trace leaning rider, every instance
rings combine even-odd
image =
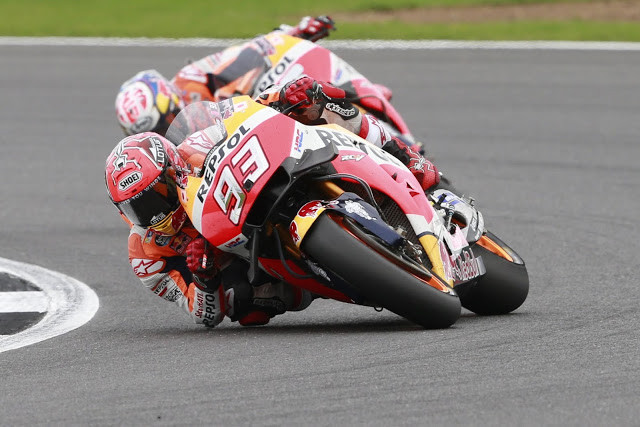
[[[109,197],[130,226],[128,242],[129,261],[134,273],[151,292],[183,309],[195,322],[210,327],[216,326],[227,316],[245,326],[266,324],[275,315],[306,308],[314,298],[308,291],[277,281],[264,280],[256,286],[249,285],[244,262],[214,247],[194,228],[179,200],[179,187],[184,188],[189,170],[174,144],[156,133],[147,132],[126,137],[118,143],[106,160],[105,179]]]

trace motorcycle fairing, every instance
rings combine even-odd
[[[365,181],[373,189],[379,190],[389,196],[402,208],[432,264],[434,272],[446,281],[449,285],[453,285],[453,277],[447,271],[444,264],[448,261],[448,257],[442,257],[446,250],[441,237],[446,233],[444,225],[425,196],[424,192],[410,171],[397,159],[388,153],[359,137],[346,131],[339,126],[331,125],[317,126],[315,130],[321,139],[327,144],[335,144],[339,150],[339,155],[331,162],[336,172],[356,175]],[[381,169],[387,173],[379,173]],[[368,155],[362,157],[363,152]]]
[[[327,210],[332,210],[344,216],[350,217],[366,229],[392,247],[400,244],[404,240],[401,236],[385,223],[377,210],[357,195],[349,192],[345,192],[336,199],[328,201],[321,200],[311,201],[300,208],[295,218],[291,221],[289,229],[292,239],[299,248],[303,239],[317,218]]]
[[[226,244],[243,234],[242,226],[250,209],[263,188],[275,173],[283,166],[289,175],[299,174],[319,163],[327,163],[338,154],[335,147],[323,143],[309,127],[252,100],[245,95],[225,101],[233,113],[222,114],[228,137],[212,149],[206,157],[201,177],[190,177],[182,201],[196,229],[207,239],[222,250],[227,250]]]
[[[481,246],[490,251],[502,257],[508,261],[520,265],[524,265],[524,260],[510,247],[496,236],[491,233],[484,233],[481,237],[476,243]]]
[[[297,277],[293,275],[282,265],[282,261],[278,259],[259,258],[259,262],[262,269],[269,274],[295,286],[306,289],[315,294],[325,297],[348,303],[356,303],[360,304],[364,302],[363,298],[357,294],[353,293],[351,289],[348,290],[340,286],[336,286],[337,280],[327,284],[323,284],[318,281],[318,275],[310,276],[305,276],[306,272],[292,261],[286,260],[288,268],[301,277]]]

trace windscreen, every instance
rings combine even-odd
[[[206,101],[202,101],[187,105],[176,117],[172,122],[166,134],[167,139],[177,146],[189,136],[198,131],[214,126],[218,129],[220,134],[226,140],[227,133],[220,111],[220,107],[218,103]]]

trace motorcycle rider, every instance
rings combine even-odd
[[[399,138],[391,136],[375,117],[369,114],[362,114],[346,97],[345,91],[329,83],[316,80],[308,76],[302,76],[295,80],[280,86],[272,86],[256,97],[256,101],[269,106],[307,125],[314,125],[330,123],[339,125],[345,128],[386,151],[401,161],[413,174],[425,191],[435,188],[440,182],[440,173],[434,164]]]
[[[106,185],[110,199],[130,226],[128,242],[129,262],[135,274],[147,288],[157,295],[183,309],[197,323],[212,327],[220,323],[225,316],[246,326],[267,324],[273,316],[289,311],[305,309],[314,299],[309,292],[282,282],[273,283],[265,280],[257,286],[250,285],[246,276],[246,264],[208,243],[193,226],[179,200],[179,187],[184,188],[190,170],[175,145],[156,133],[146,132],[126,137],[119,142],[107,158],[105,172]]]
[[[193,156],[200,150],[182,144],[177,147],[157,133],[147,132],[126,137],[117,145],[107,159],[105,176],[109,197],[131,227],[129,238],[129,259],[134,272],[150,290],[167,300],[174,302],[192,316],[197,323],[213,326],[221,322],[225,315],[243,325],[264,325],[275,315],[308,307],[314,297],[309,292],[282,282],[266,282],[255,288],[249,284],[246,275],[246,265],[209,244],[197,231],[190,222],[178,199],[178,187],[185,188],[187,175],[200,170],[204,157]],[[398,140],[389,136],[375,119],[363,115],[345,99],[344,92],[332,85],[304,76],[281,87],[275,87],[259,96],[258,101],[307,124],[336,123],[364,137],[374,139],[378,146],[393,153],[409,167],[426,191],[439,183],[439,173],[431,163]]]
[[[219,101],[239,94],[249,95],[255,83],[270,67],[268,56],[273,48],[264,37],[260,36],[244,44],[233,46],[186,65],[169,81],[156,70],[141,71],[123,83],[117,96],[115,104],[117,119],[125,134],[129,135],[147,131],[152,131],[163,135],[176,114],[186,105],[198,101]],[[334,21],[328,16],[311,17],[306,15],[294,28],[283,24],[272,32],[286,34],[314,42],[329,35],[329,32],[335,29]]]

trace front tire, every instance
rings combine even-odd
[[[460,285],[455,288],[459,295],[463,307],[480,315],[498,315],[510,313],[520,307],[527,298],[529,287],[529,280],[527,270],[524,262],[512,249],[490,232],[482,237],[491,244],[482,245],[480,241],[471,247],[476,256],[481,256],[486,268],[486,274],[475,283]]]
[[[323,267],[331,271],[353,286],[361,294],[376,305],[387,309],[425,328],[446,328],[456,322],[461,312],[460,300],[454,291],[444,292],[430,285],[428,281],[438,281],[437,285],[447,285],[439,279],[425,272],[421,273],[418,268],[391,251],[349,219],[323,213],[315,222],[302,242],[302,251],[316,261]]]

